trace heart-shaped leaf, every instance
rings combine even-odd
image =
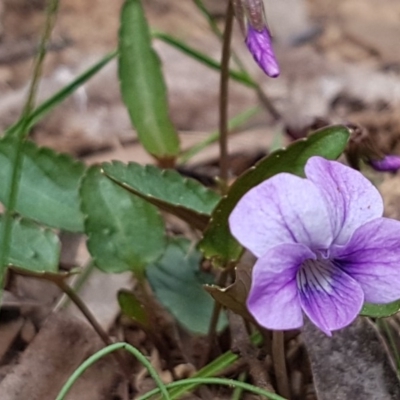
[[[161,209],[177,216],[199,229],[204,229],[208,222],[210,214],[218,202],[220,198],[218,194],[208,189],[193,179],[184,178],[177,172],[173,170],[163,170],[151,165],[143,166],[133,162],[126,165],[120,162],[114,162],[110,164],[106,163],[102,164],[102,169],[107,176],[122,187],[155,205]]]
[[[152,288],[157,298],[185,328],[195,333],[202,334],[206,334],[208,331],[214,303],[212,299],[203,289],[203,285],[213,283],[213,275],[200,271],[201,255],[191,244],[189,240],[181,238],[171,240],[163,257],[157,262],[149,266],[146,270],[147,277]],[[221,330],[227,325],[226,315],[222,314],[216,329]]]
[[[333,126],[318,131],[306,139],[300,140],[283,149],[276,151],[267,156],[246,172],[234,182],[227,195],[223,197],[213,212],[211,221],[204,234],[200,247],[206,258],[212,258],[216,265],[224,265],[239,258],[242,248],[232,236],[229,231],[228,220],[230,214],[242,196],[253,187],[276,174],[283,172],[304,176],[304,166],[309,158],[316,155],[331,159],[336,159],[341,155],[347,143],[349,136],[349,130],[342,126]]]
[[[179,154],[179,141],[177,133],[169,117],[165,83],[163,78],[160,60],[151,46],[151,37],[142,5],[140,0],[126,0],[121,12],[121,25],[119,35],[119,72],[120,84],[123,100],[128,110],[132,123],[136,129],[140,140],[147,151],[155,157],[162,160],[167,164]]]
[[[95,166],[89,169],[82,182],[81,190],[82,210],[85,215],[85,231],[88,236],[87,246],[98,268],[106,272],[121,272],[129,270],[134,271],[138,276],[142,276],[144,268],[150,263],[154,262],[163,254],[166,243],[166,239],[164,231],[164,223],[156,208],[152,205],[140,198],[127,192],[102,174],[100,168]]]
[[[22,215],[46,225],[68,231],[83,232],[83,216],[80,210],[79,189],[79,182],[85,171],[85,166],[80,162],[74,161],[69,155],[59,154],[48,148],[38,148],[33,142],[25,141],[22,148],[23,157],[22,171],[19,186],[19,192],[15,210]],[[16,139],[9,137],[0,140],[0,201],[7,206],[8,194],[11,181],[16,145]]]

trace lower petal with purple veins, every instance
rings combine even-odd
[[[365,294],[365,301],[372,303],[386,303],[394,301],[400,298],[400,222],[398,221],[386,218],[379,218],[365,224],[356,231],[349,242],[344,246],[333,246],[331,250],[331,255],[336,258],[341,265],[343,270],[359,282]]]
[[[300,301],[302,309],[312,322],[325,333],[331,337],[331,331],[343,328],[348,325],[356,318],[362,307],[364,300],[364,293],[357,281],[345,273],[329,259],[319,259],[317,260],[306,260],[301,267],[297,275],[297,283],[300,296]]]
[[[296,274],[305,259],[309,259],[314,257],[314,253],[305,246],[298,244],[281,244],[272,248],[257,261],[253,269],[252,280],[252,284],[247,303],[249,311],[260,325],[269,329],[282,330],[300,328],[303,324],[303,319],[296,280]]]

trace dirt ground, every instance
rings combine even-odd
[[[272,147],[278,137],[284,145],[293,137],[301,137],[314,122],[360,124],[367,129],[380,152],[400,154],[400,1],[394,0],[343,0],[267,0],[268,21],[275,38],[275,46],[282,72],[278,79],[273,80],[264,76],[246,51],[241,34],[236,26],[233,42],[236,52],[278,110],[278,121],[266,110],[256,116],[231,138],[232,167],[237,175]],[[51,284],[12,275],[8,285],[0,317],[0,391],[2,400],[54,400],[62,383],[85,357],[101,347],[101,342],[75,309],[65,301]],[[31,138],[38,143],[78,157],[89,163],[112,159],[131,160],[146,163],[153,162],[138,144],[120,95],[115,62],[112,62],[33,129]],[[117,46],[119,15],[123,0],[62,0],[59,14],[46,61],[38,102],[44,100]],[[0,0],[0,129],[4,129],[18,119],[25,96],[38,39],[44,19],[45,0]],[[171,117],[181,133],[184,148],[201,140],[218,126],[218,74],[156,39],[154,45],[161,58],[168,87]],[[125,340],[146,351],[166,381],[171,380],[160,355],[143,332],[119,315],[115,294],[121,287],[132,287],[131,275],[106,276],[95,271],[80,293],[102,325],[116,339]],[[207,25],[190,0],[144,0],[144,5],[152,28],[172,34],[216,59],[220,59],[220,43],[208,30]],[[130,399],[114,359],[105,359],[84,375],[67,399],[102,400]],[[190,357],[175,364],[175,373],[182,377],[192,373],[202,349],[202,338],[192,338],[169,320],[165,322],[168,339],[172,341],[170,356],[180,358],[182,347],[189,348]],[[387,216],[400,219],[400,186],[398,176],[369,172],[384,196]],[[233,116],[259,103],[255,92],[236,83],[231,83],[229,115]],[[83,238],[65,234],[63,262],[70,265],[84,265],[88,259]],[[213,177],[218,154],[216,146],[211,146],[203,154],[196,156],[188,165],[191,170]],[[308,392],[293,398],[316,399],[309,370],[293,375]],[[136,374],[135,384],[142,394],[154,384],[138,364],[133,364]],[[222,26],[227,1],[206,0],[206,4]],[[292,357],[299,361],[306,356],[300,344],[287,337]],[[192,398],[229,398],[226,394],[203,391]]]

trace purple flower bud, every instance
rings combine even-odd
[[[260,31],[254,28],[252,25],[248,24],[246,42],[247,47],[253,56],[255,60],[267,75],[274,78],[279,76],[280,70],[273,50],[271,36],[269,31],[267,27],[265,27]]]
[[[378,160],[370,160],[369,163],[375,170],[383,172],[397,172],[400,168],[400,156],[394,155],[388,155],[383,158],[384,159]]]

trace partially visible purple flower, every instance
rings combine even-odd
[[[400,156],[394,155],[386,155],[383,159],[379,160],[370,160],[369,163],[375,170],[385,172],[395,172],[399,170],[400,168]]]
[[[238,241],[253,253],[258,259],[253,269],[251,287],[247,302],[248,309],[259,324],[267,328],[280,330],[300,328],[303,324],[303,311],[313,323],[330,336],[332,331],[343,328],[352,322],[360,312],[364,301],[372,303],[387,303],[400,298],[400,222],[382,217],[383,202],[376,188],[359,172],[341,164],[318,157],[311,157],[305,167],[306,179],[285,173],[278,174],[254,188],[242,197],[230,216],[229,221],[231,231]]]
[[[271,77],[278,77],[280,72],[273,48],[271,35],[267,26],[265,17],[264,4],[262,0],[232,0],[236,17],[244,35],[246,44],[249,50],[258,64],[267,75]]]
[[[280,73],[279,67],[273,50],[272,42],[270,32],[266,26],[260,31],[252,27],[252,25],[248,23],[247,35],[246,40],[246,44],[249,50],[258,64],[268,76],[273,77],[278,77]]]

